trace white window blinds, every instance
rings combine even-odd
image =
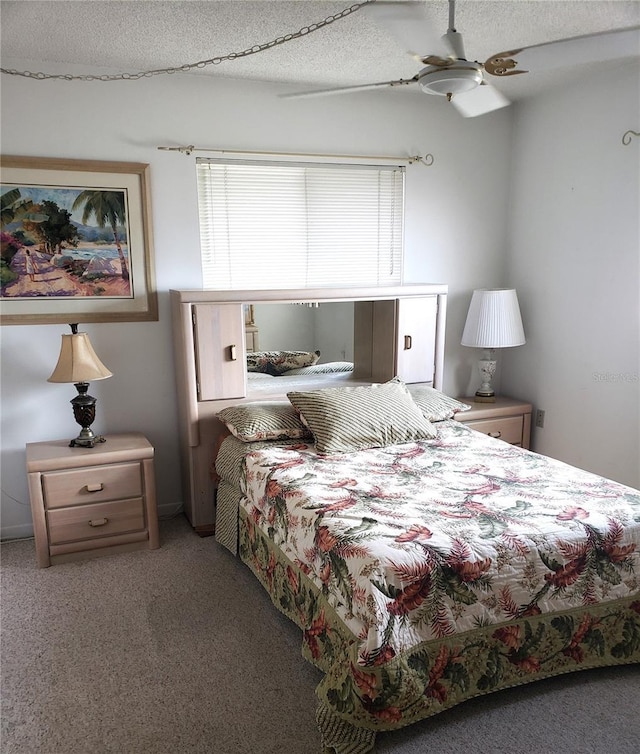
[[[252,162],[203,159],[197,159],[197,168],[203,287],[218,289],[250,289],[314,287],[375,286],[399,284],[402,280],[404,169],[398,166],[381,166]]]

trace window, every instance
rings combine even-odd
[[[404,168],[396,166],[339,165],[335,164],[237,161],[198,158],[197,168],[203,283],[204,288],[224,289],[309,288],[319,287],[380,286],[402,283]]]

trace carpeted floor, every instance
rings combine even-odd
[[[32,540],[2,544],[1,586],[2,704],[1,754],[205,754],[320,754],[320,744],[315,724],[315,687],[321,675],[300,657],[300,631],[277,611],[248,569],[211,538],[199,539],[182,516],[161,524],[161,548],[37,569]],[[636,754],[640,749],[640,666],[631,666],[595,671],[586,671],[473,700],[416,726],[377,737],[376,754],[495,754],[521,752],[532,754]]]

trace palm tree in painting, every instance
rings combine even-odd
[[[109,225],[112,230],[121,265],[123,280],[129,280],[129,273],[125,257],[123,252],[119,234],[117,229],[118,225],[126,226],[126,213],[124,195],[124,191],[112,191],[84,190],[76,198],[71,209],[76,209],[84,205],[82,219],[82,223],[86,224],[93,214],[99,227],[103,228]]]
[[[28,217],[35,221],[46,219],[46,215],[33,214],[28,216],[34,210],[34,205],[31,199],[22,197],[20,189],[16,187],[8,190],[0,196],[0,201],[1,221],[2,227],[19,220]]]

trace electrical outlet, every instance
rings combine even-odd
[[[537,408],[535,415],[535,426],[539,428],[543,428],[545,419],[545,411]]]

